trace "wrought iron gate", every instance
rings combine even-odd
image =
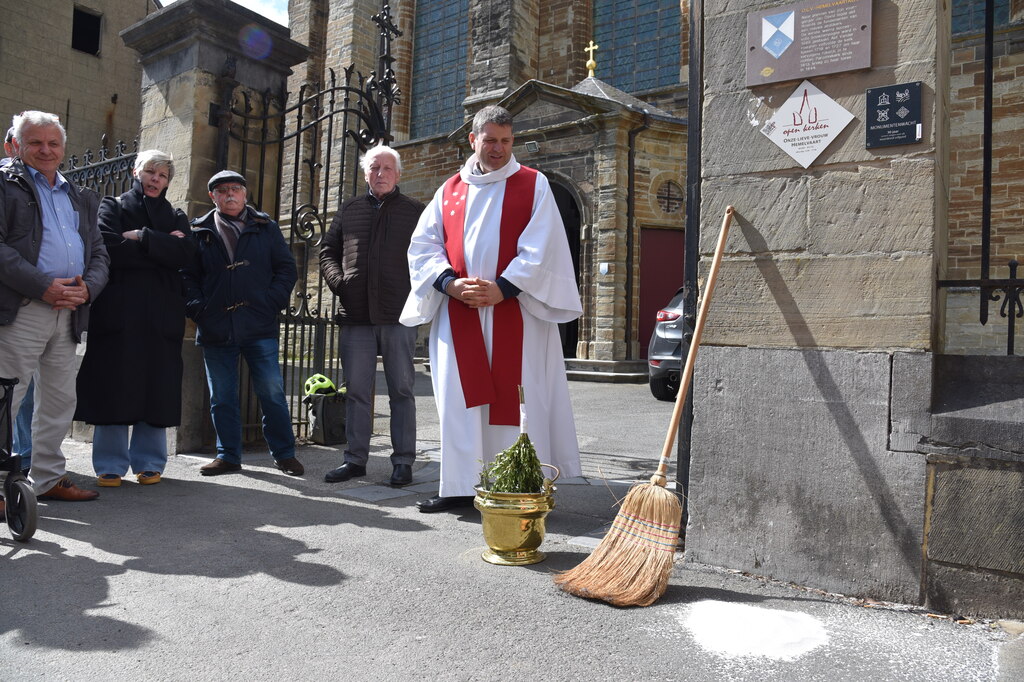
[[[131,188],[133,179],[132,171],[138,151],[138,139],[134,141],[131,152],[125,143],[119,140],[112,149],[107,148],[107,135],[103,135],[98,152],[94,155],[92,149],[87,149],[80,160],[77,155],[72,155],[61,167],[61,173],[73,184],[95,190],[101,197],[110,196],[118,196]]]
[[[308,425],[301,402],[305,380],[312,374],[323,373],[340,386],[342,373],[338,353],[339,328],[333,323],[338,301],[325,284],[318,265],[319,246],[340,203],[358,191],[361,180],[357,159],[371,146],[390,143],[391,112],[400,95],[392,65],[391,39],[402,34],[392,21],[388,5],[372,19],[380,29],[378,68],[365,77],[350,65],[340,80],[332,68],[325,84],[302,85],[294,101],[268,93],[236,92],[220,117],[220,166],[238,171],[250,180],[249,202],[278,221],[296,259],[299,276],[290,308],[281,316],[280,343],[282,369],[296,435],[308,437]],[[257,426],[255,400],[243,401],[246,429]]]

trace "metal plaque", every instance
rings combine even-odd
[[[813,0],[806,2],[754,12],[747,15],[747,39],[746,84],[749,87],[871,67],[871,36],[872,0]]]
[[[922,140],[922,81],[867,89],[866,94],[866,148],[870,149],[880,147],[918,143]]]

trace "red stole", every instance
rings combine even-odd
[[[449,297],[448,308],[451,331],[459,374],[467,408],[490,404],[490,425],[519,425],[519,403],[517,386],[522,383],[523,323],[519,302],[516,298],[503,299],[493,310],[492,364],[488,359],[478,310]],[[498,255],[496,273],[500,275],[517,254],[519,237],[531,218],[537,171],[523,167],[507,179],[502,206]],[[443,216],[444,242],[450,263],[458,278],[468,277],[464,253],[465,209],[468,187],[457,174],[445,183],[443,194]]]

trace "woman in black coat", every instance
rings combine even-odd
[[[185,213],[172,207],[164,195],[174,172],[172,156],[154,149],[138,153],[133,172],[133,188],[119,197],[105,197],[99,206],[98,220],[110,258],[110,281],[92,305],[85,355],[77,379],[78,404],[75,419],[94,424],[93,462],[100,486],[119,486],[130,465],[140,484],[158,483],[167,461],[166,427],[180,425],[182,366],[181,351],[185,320],[183,285],[178,270],[193,258],[194,247]]]

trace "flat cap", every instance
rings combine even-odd
[[[234,171],[226,170],[222,170],[211,177],[208,183],[208,189],[212,192],[216,186],[230,182],[239,184],[244,187],[248,187],[244,176]]]

